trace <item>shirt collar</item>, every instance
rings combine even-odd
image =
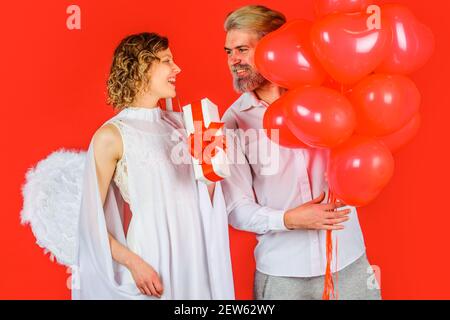
[[[239,105],[239,111],[244,111],[249,109],[253,107],[268,107],[269,105],[264,101],[259,99],[253,91],[249,92],[245,92],[241,97],[241,102]]]

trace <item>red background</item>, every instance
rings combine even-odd
[[[21,190],[26,170],[51,152],[61,147],[85,149],[97,127],[114,113],[105,103],[105,84],[113,51],[119,40],[128,34],[145,31],[155,31],[168,36],[176,61],[183,71],[178,78],[178,95],[183,103],[207,96],[219,105],[223,113],[235,98],[223,48],[224,42],[223,22],[227,13],[249,1],[155,1],[139,0],[116,1],[60,0],[56,1],[7,1],[0,5],[1,48],[0,52],[1,110],[1,176],[2,218],[0,226],[0,299],[68,299],[71,295],[66,286],[67,273],[65,268],[49,261],[37,245],[29,227],[20,226],[19,214],[22,205]],[[449,171],[446,167],[450,159],[446,151],[450,100],[448,85],[450,47],[448,39],[450,28],[450,0],[396,0],[410,7],[418,18],[433,30],[437,42],[436,51],[431,61],[412,77],[423,95],[421,132],[411,143],[395,155],[396,163],[395,175],[389,185],[375,202],[359,211],[370,261],[381,268],[381,284],[383,297],[387,299],[450,299],[450,278],[445,275],[450,261],[448,246],[449,211],[447,207]],[[231,246],[237,299],[251,299],[254,267],[253,253],[254,235],[231,230]],[[284,12],[289,19],[300,18],[313,19],[312,0],[280,1],[267,1],[260,3]],[[66,29],[66,9],[71,3],[81,6],[81,30]]]

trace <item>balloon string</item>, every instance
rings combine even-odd
[[[335,248],[335,280],[333,284],[333,295],[336,300],[338,300],[338,291],[337,287],[338,281],[338,271],[337,273],[338,267],[338,238],[336,235]],[[332,203],[336,203],[336,198],[334,194],[332,192]]]
[[[338,288],[337,290],[338,284],[338,237],[336,237],[335,255],[335,278],[336,276],[335,284],[335,288],[336,300],[338,300]]]
[[[335,278],[336,276],[335,287],[333,282],[333,289],[332,287],[333,296],[335,293],[335,299],[338,300],[338,292],[337,288],[338,282],[338,237],[336,237],[335,256]],[[341,94],[344,95],[345,87],[344,83],[341,83],[341,87],[340,85],[341,90]],[[331,191],[330,192],[332,195],[332,203],[336,203],[336,200],[334,194],[333,195]],[[332,245],[330,244],[331,249],[329,250],[332,250]],[[330,243],[331,241],[331,236],[330,238]],[[327,248],[328,250],[328,245]],[[327,262],[328,264],[328,259]],[[335,288],[336,286],[336,290]]]
[[[332,230],[327,230],[326,239],[326,258],[327,262],[326,264],[325,281],[323,294],[322,299],[325,300],[329,300],[331,296],[335,299],[334,286],[333,279],[331,271],[331,265],[333,248],[332,241]],[[334,197],[331,191],[329,191],[328,196],[327,203],[334,203],[335,201]]]

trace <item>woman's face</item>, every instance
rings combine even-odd
[[[156,53],[160,60],[153,62],[150,68],[149,75],[150,79],[149,84],[148,93],[155,97],[159,99],[166,98],[172,98],[176,96],[176,75],[182,71],[174,62],[172,54],[169,48]]]

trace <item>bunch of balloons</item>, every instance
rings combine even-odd
[[[421,100],[420,92],[408,75],[424,65],[434,51],[434,37],[430,29],[418,21],[407,7],[395,4],[376,6],[368,0],[315,0],[316,21],[295,20],[287,23],[279,29],[265,36],[258,44],[255,54],[255,64],[260,73],[268,80],[288,90],[282,97],[269,106],[264,117],[264,127],[269,133],[271,129],[279,129],[279,145],[291,148],[301,148],[310,147],[331,149],[327,175],[330,188],[337,199],[354,206],[362,206],[373,200],[388,183],[393,174],[394,164],[392,153],[405,144],[417,133],[420,125],[419,107]]]

